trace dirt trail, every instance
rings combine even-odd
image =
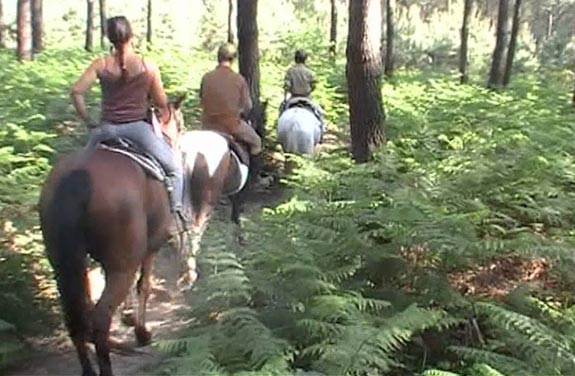
[[[182,296],[175,287],[176,268],[177,264],[174,253],[164,248],[158,255],[154,269],[155,287],[148,304],[147,317],[148,328],[153,332],[153,340],[173,338],[178,331],[186,327],[190,320],[181,315],[189,307]],[[81,370],[73,347],[65,331],[61,329],[50,338],[32,340],[32,355],[24,361],[10,368],[5,376],[74,375],[81,375]],[[112,338],[124,344],[134,346],[134,352],[120,354],[115,352],[111,356],[115,374],[119,376],[138,376],[150,374],[150,370],[158,366],[162,359],[162,354],[151,345],[144,347],[136,348],[133,329],[122,324],[117,313],[112,324]],[[278,201],[281,195],[281,189],[274,185],[273,189],[257,192],[250,197],[246,205],[246,214],[259,212],[263,206],[269,206]],[[94,298],[100,295],[103,281],[98,269],[94,270],[90,274]],[[220,206],[216,220],[228,214],[229,208]],[[91,358],[96,366],[95,354],[92,350]]]

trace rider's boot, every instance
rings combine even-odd
[[[166,178],[166,187],[167,189],[170,207],[170,211],[174,216],[174,225],[170,229],[171,238],[175,245],[178,249],[182,246],[181,241],[181,237],[183,232],[187,231],[187,221],[182,207],[181,198],[182,193],[175,189],[177,177],[175,174],[168,174]]]

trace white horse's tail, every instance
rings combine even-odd
[[[278,120],[278,139],[284,151],[289,153],[309,155],[313,154],[316,145],[319,141],[321,129],[319,120],[309,110],[296,107],[287,110],[282,114]]]

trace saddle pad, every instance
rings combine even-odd
[[[239,187],[235,190],[230,192],[229,195],[232,195],[242,190],[245,185],[247,181],[249,170],[248,166],[242,163],[235,151],[232,151],[231,154],[236,160],[238,163],[239,168],[241,176],[241,181]]]
[[[156,160],[152,158],[134,151],[129,150],[121,147],[110,146],[102,143],[97,146],[102,149],[124,155],[131,159],[139,165],[152,177],[158,180],[163,182],[166,178],[166,174],[161,166]]]

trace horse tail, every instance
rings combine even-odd
[[[205,195],[209,194],[209,189],[207,185],[210,180],[209,168],[205,156],[201,153],[197,153],[195,157],[194,166],[191,172],[190,180],[193,184],[190,184],[190,193],[192,210],[195,215],[201,213],[205,204],[210,198]]]
[[[86,170],[73,170],[62,177],[56,188],[52,199],[45,212],[46,240],[47,252],[55,272],[66,323],[71,337],[86,340],[90,329],[87,317],[90,303],[89,284],[87,276],[86,249],[86,212],[91,193],[90,176]]]
[[[290,113],[286,113],[284,117],[283,114],[278,121],[278,140],[282,146],[283,150],[288,153],[313,155],[315,143],[314,136],[314,127],[310,127],[308,123],[306,123],[306,116],[309,120],[308,111],[296,108],[293,108]],[[305,117],[298,119],[298,115],[302,115]]]

